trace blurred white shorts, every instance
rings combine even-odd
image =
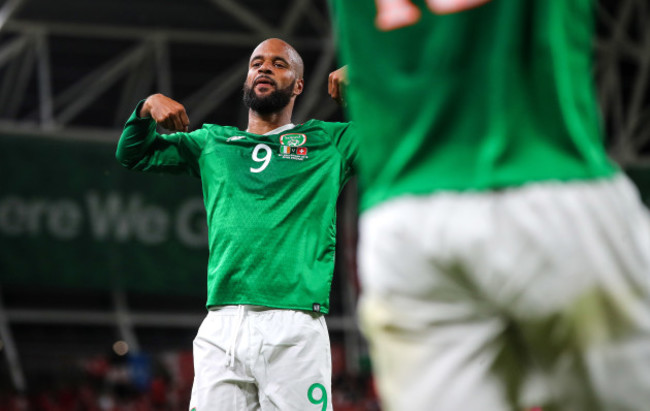
[[[331,357],[328,331],[323,315],[310,312],[242,305],[238,306],[226,306],[210,311],[200,327],[194,342],[194,381],[189,409],[200,411],[246,411],[250,410],[273,411],[321,411],[332,410],[331,399]]]
[[[554,182],[530,184],[523,187],[485,193],[439,193],[428,196],[400,197],[372,209],[361,216],[359,258],[362,292],[359,308],[362,329],[370,342],[373,365],[385,411],[456,411],[463,410],[500,411],[540,405],[562,410],[643,410],[650,406],[650,217],[638,198],[637,190],[624,175],[611,179],[588,182]]]

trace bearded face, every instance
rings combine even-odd
[[[278,90],[276,82],[269,78],[265,78],[264,81],[275,87],[275,90],[264,96],[259,96],[255,90],[255,85],[252,87],[245,83],[243,89],[243,102],[246,107],[260,114],[265,115],[279,112],[287,106],[291,99],[296,81],[294,80],[291,84],[284,88]]]

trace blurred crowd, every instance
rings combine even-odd
[[[27,392],[21,393],[5,389],[0,390],[0,411],[187,411],[191,392],[193,376],[192,352],[177,352],[153,357],[144,354],[117,356],[112,353],[79,360],[72,370],[54,370],[46,376],[37,377],[31,381]],[[369,370],[353,374],[345,370],[343,348],[333,344],[333,358],[332,405],[336,411],[376,411],[380,409]]]

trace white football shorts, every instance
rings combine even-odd
[[[209,311],[198,331],[193,346],[195,376],[189,410],[204,411],[331,411],[331,358],[329,336],[324,316],[318,313],[244,305],[222,307]]]
[[[361,218],[359,259],[362,290],[359,311],[362,328],[369,341],[373,366],[385,411],[520,410],[525,407],[542,406],[549,410],[646,410],[650,405],[650,218],[635,189],[625,175],[610,179],[587,182],[546,182],[493,192],[439,193],[421,197],[409,196],[391,200],[364,213]]]

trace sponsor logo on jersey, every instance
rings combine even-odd
[[[308,147],[301,147],[306,143],[307,139],[306,134],[291,133],[293,134],[285,134],[280,137],[280,141],[279,156],[282,158],[302,161],[308,157]]]
[[[225,141],[229,142],[239,140],[246,138],[246,136],[233,136],[231,137],[230,137]]]
[[[286,134],[280,136],[280,144],[283,146],[287,146],[296,147],[301,146],[305,144],[307,140],[306,134],[294,133],[290,133]]]

